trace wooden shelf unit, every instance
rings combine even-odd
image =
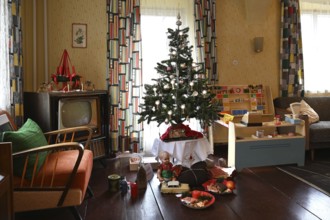
[[[240,123],[229,122],[229,125],[223,124],[222,125],[228,128],[228,166],[234,167],[239,171],[246,167],[254,167],[275,165],[288,164],[297,164],[300,166],[304,166],[305,156],[305,139],[304,121],[301,121],[301,124],[292,124],[282,121],[280,125],[276,125],[272,122],[266,122],[261,126],[251,126],[249,127]],[[257,138],[255,135],[257,130],[263,130],[265,134],[263,138]],[[274,135],[276,132],[277,136],[271,137],[267,135]]]
[[[253,85],[216,85],[211,88],[216,95],[216,99],[220,102],[220,111],[226,113],[230,114],[235,116],[234,121],[239,122],[244,114],[248,112],[257,112],[262,114],[264,119],[263,121],[269,121],[273,120],[274,114],[273,100],[270,88],[269,86],[259,85],[251,86]]]
[[[220,107],[219,111],[221,112],[230,114],[235,116],[232,122],[239,123],[246,112],[258,112],[262,114],[262,121],[265,122],[274,120],[274,111],[273,100],[271,90],[269,86],[261,85],[214,85],[211,90],[216,94],[216,98],[220,103]],[[217,123],[214,123],[213,130],[213,142],[217,144],[228,144],[228,130],[221,126]]]

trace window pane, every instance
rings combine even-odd
[[[321,7],[324,10],[316,10],[320,9],[320,4],[303,4],[307,1],[302,1],[301,8],[302,41],[303,43],[304,68],[305,78],[305,90],[315,92],[323,92],[326,90],[330,90],[330,62],[328,54],[330,50],[330,28],[329,30],[330,22],[330,11],[326,10],[325,11],[326,7]],[[330,1],[328,1],[327,6]]]

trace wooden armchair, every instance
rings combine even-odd
[[[14,169],[13,184],[13,200],[14,212],[21,212],[35,210],[65,207],[70,207],[76,219],[82,219],[76,207],[80,205],[83,201],[86,193],[91,193],[88,188],[88,183],[91,175],[93,164],[93,153],[88,148],[92,134],[92,129],[86,126],[82,126],[48,132],[44,134],[48,144],[21,151],[15,151],[15,146],[13,146],[13,165]],[[3,137],[6,137],[8,132],[4,132],[4,128],[11,128],[15,131],[16,127],[7,112],[0,111],[0,132],[4,133]],[[84,146],[80,143],[74,141],[83,133],[87,138],[84,142]],[[18,165],[22,175],[17,175],[16,170]]]

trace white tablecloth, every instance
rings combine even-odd
[[[213,154],[213,148],[207,139],[203,138],[188,140],[165,142],[157,138],[154,141],[152,148],[152,152],[156,157],[162,151],[166,151],[171,154],[172,157],[176,159],[178,163],[180,163],[184,166],[189,167],[196,162],[203,161],[207,158],[209,154]]]

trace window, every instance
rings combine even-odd
[[[306,92],[317,93],[330,92],[330,62],[329,58],[330,44],[330,31],[329,27],[330,23],[330,0],[314,1],[316,0],[300,0],[301,18],[304,64],[304,75],[305,81],[304,83]]]
[[[194,46],[194,23],[193,0],[179,0],[181,1],[173,0],[141,0],[141,30],[142,38],[143,80],[143,84],[153,84],[152,79],[158,78],[155,68],[157,66],[157,62],[160,62],[169,58],[169,49],[168,45],[169,41],[166,33],[168,28],[175,29],[177,28],[176,24],[178,12],[180,13],[182,24],[181,28],[190,27],[189,35],[190,39],[189,44]],[[158,122],[152,122],[148,124],[144,121],[144,142],[143,144],[145,152],[150,152],[154,139],[158,137],[166,131],[168,125],[163,124],[158,127]],[[197,123],[191,120],[189,126],[193,129],[199,130],[198,129]]]

